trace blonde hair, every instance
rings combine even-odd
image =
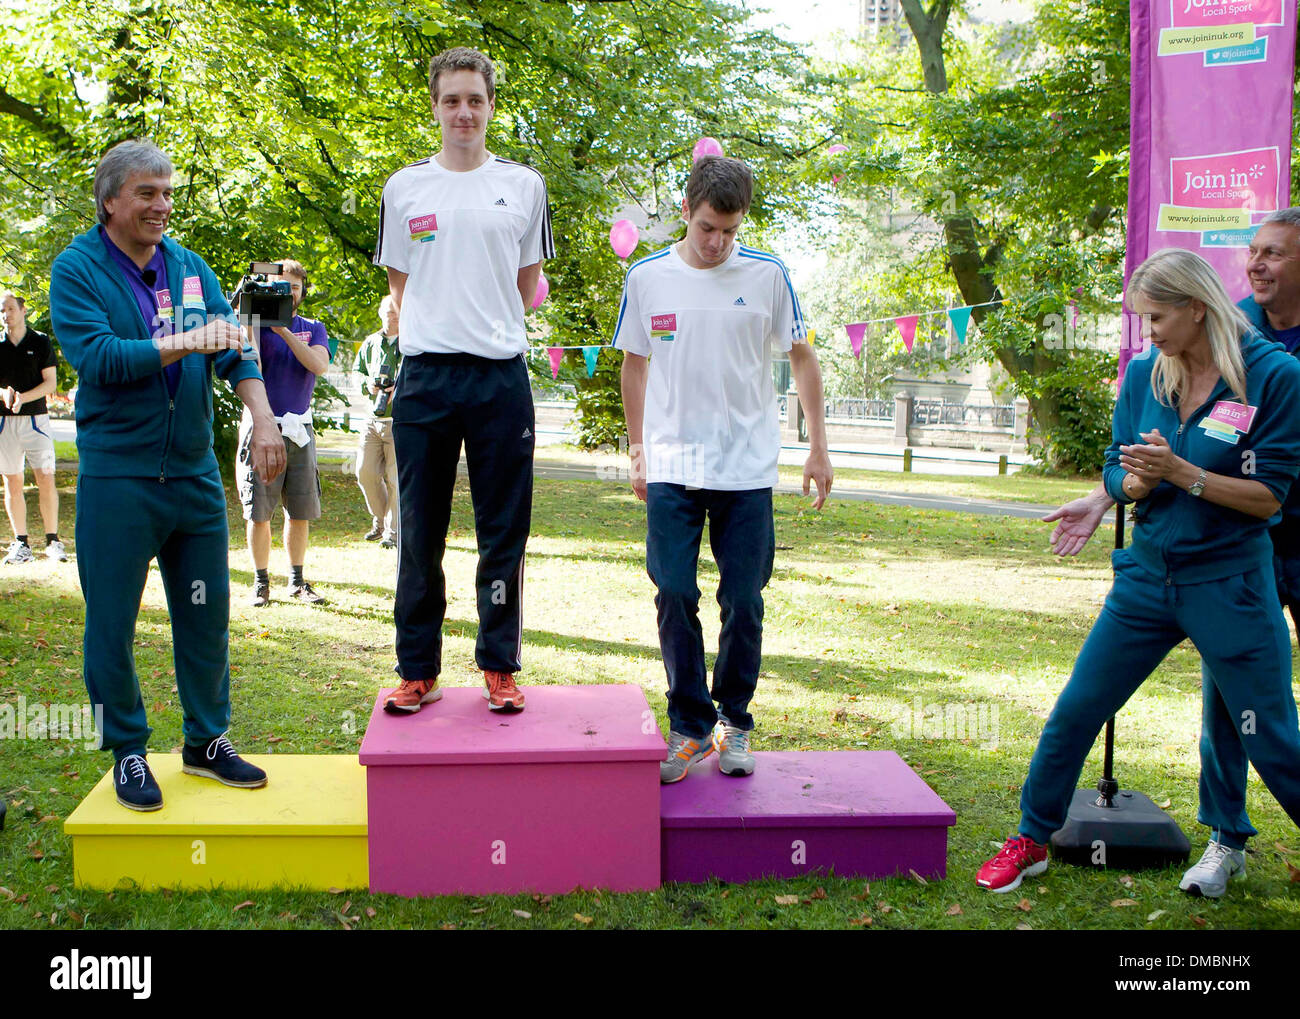
[[[1194,299],[1206,307],[1205,327],[1213,359],[1221,377],[1242,403],[1246,403],[1246,371],[1239,341],[1251,328],[1249,321],[1229,297],[1219,276],[1207,261],[1193,252],[1179,248],[1166,248],[1153,253],[1131,275],[1128,291],[1131,308],[1132,295],[1140,294],[1153,303],[1185,308]],[[1189,372],[1182,357],[1162,355],[1156,359],[1151,376],[1151,388],[1158,401],[1167,406],[1175,406],[1187,387]]]

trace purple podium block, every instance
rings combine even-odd
[[[696,764],[685,780],[661,789],[662,873],[664,882],[702,882],[714,877],[732,883],[768,877],[796,877],[816,869],[834,870],[837,875],[882,878],[914,871],[928,878],[946,877],[947,828],[955,824],[956,814],[897,754],[889,751],[837,752],[756,752],[755,774],[745,778],[722,776],[712,756]]]
[[[367,780],[370,888],[373,892],[415,896],[533,892],[564,893],[579,887],[628,891],[659,887],[659,764],[667,750],[641,689],[631,685],[526,686],[526,710],[511,714],[490,712],[479,688],[451,688],[415,715],[392,716],[381,709],[386,690],[377,697],[359,754]]]

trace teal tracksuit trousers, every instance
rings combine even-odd
[[[198,746],[225,732],[229,725],[229,543],[225,496],[219,472],[215,469],[205,475],[166,479],[80,476],[78,482],[75,532],[78,568],[85,601],[84,677],[92,704],[103,704],[103,745],[119,760],[131,753],[145,753],[150,732],[135,669],[133,647],[137,619],[151,559],[157,558],[171,618],[176,686],[183,712],[184,742]]]
[[[1113,552],[1115,582],[1044,728],[1022,790],[1020,832],[1043,844],[1061,827],[1087,755],[1102,727],[1181,640],[1190,638],[1203,659],[1204,720],[1201,741],[1200,821],[1228,844],[1241,846],[1255,832],[1245,812],[1246,761],[1254,765],[1262,780],[1294,822],[1300,825],[1300,731],[1292,688],[1291,645],[1272,573],[1267,567],[1203,583],[1175,584],[1138,566],[1126,549]]]

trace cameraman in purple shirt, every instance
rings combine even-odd
[[[265,483],[252,468],[246,452],[251,425],[247,415],[241,424],[238,487],[247,527],[247,541],[255,572],[254,607],[262,607],[270,602],[269,565],[271,538],[270,522],[277,506],[283,501],[285,515],[284,540],[291,572],[286,596],[297,601],[320,605],[325,600],[303,577],[311,521],[321,517],[321,496],[311,404],[316,378],[327,371],[330,360],[327,332],[321,323],[295,314],[289,325],[261,328],[258,343],[259,366],[265,381],[267,397],[285,443],[287,466],[283,475]],[[295,260],[281,260],[282,275],[271,279],[290,283],[295,313],[310,287],[305,268]]]

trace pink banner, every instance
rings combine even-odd
[[[845,326],[851,345],[854,356],[860,358],[863,345],[865,332],[867,327],[867,323],[859,323],[855,324],[848,324]]]
[[[1245,270],[1248,244],[1265,214],[1289,206],[1296,0],[1131,0],[1131,152],[1125,281],[1152,252],[1165,247],[1184,247],[1205,257],[1217,269],[1234,301],[1250,292]],[[1139,320],[1125,306],[1119,380],[1130,357],[1143,349]]]
[[[561,347],[548,347],[547,350],[553,375],[553,379],[558,379],[558,375],[560,367],[564,354],[564,349]]]
[[[899,330],[906,348],[910,353],[913,348],[919,315],[913,315],[909,316],[899,317],[894,320]]]

